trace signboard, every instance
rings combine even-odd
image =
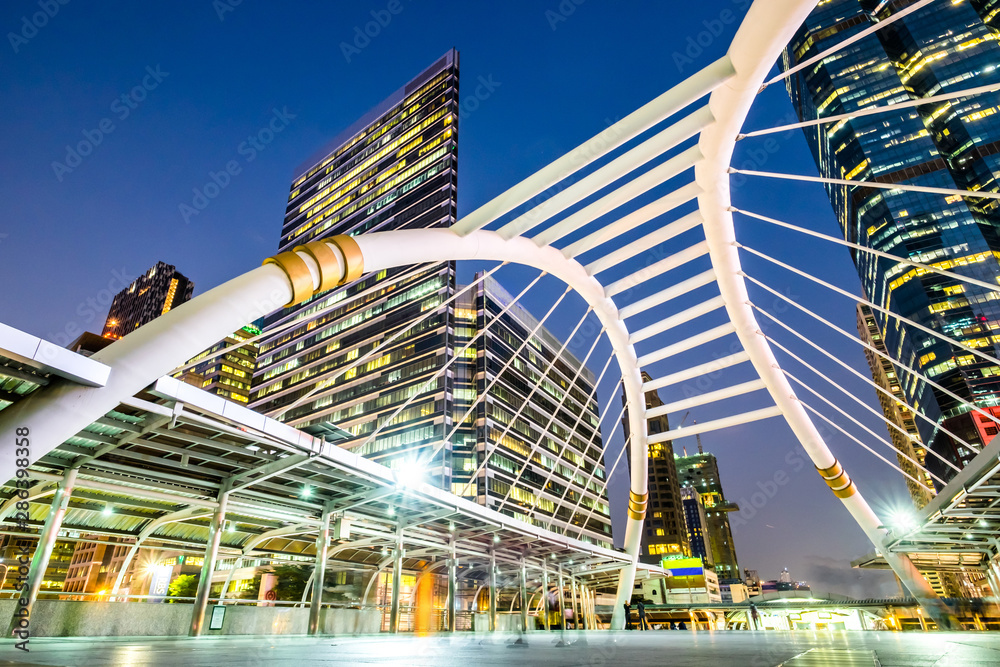
[[[162,565],[153,568],[150,579],[150,586],[148,592],[149,597],[147,601],[153,603],[162,603],[168,592],[169,585],[173,572],[173,567],[169,565]]]
[[[226,610],[225,606],[217,605],[213,606],[209,628],[211,630],[221,630],[223,627],[224,618]]]
[[[703,563],[701,558],[674,558],[661,560],[661,567],[671,572],[674,577],[692,576],[701,576],[703,573]]]
[[[277,597],[275,589],[277,582],[277,578],[275,574],[271,573],[262,573],[259,591],[258,606],[274,606],[274,602]]]

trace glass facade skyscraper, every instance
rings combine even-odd
[[[484,396],[463,426],[464,435],[454,438],[454,492],[473,496],[464,489],[471,488],[480,503],[525,521],[611,548],[612,532],[603,461],[603,448],[594,374],[522,306],[492,277],[488,277],[462,296],[457,313],[457,355],[468,341],[476,339],[461,359],[456,375],[457,424],[478,396]],[[478,471],[474,480],[469,471]],[[486,451],[493,452],[487,461]]]
[[[890,24],[787,78],[787,87],[798,116],[806,120],[933,96],[1000,81],[996,2],[936,2]],[[1000,94],[988,93],[820,125],[803,130],[820,172],[824,177],[995,192],[1000,164]],[[996,200],[857,186],[827,185],[830,200],[848,241],[995,284],[1000,273],[1000,213]],[[927,467],[945,481],[955,474],[950,464],[961,468],[975,454],[946,432],[979,446],[996,436],[997,424],[967,408],[949,393],[1000,415],[1000,368],[954,345],[929,335],[875,309],[872,314],[887,352],[904,367],[895,378],[907,402],[928,418],[914,420],[920,437],[928,448]],[[852,249],[865,297],[876,305],[996,357],[1000,348],[1000,293]],[[780,64],[785,70],[902,11],[912,3],[869,0],[828,0],[819,4],[786,48]],[[948,391],[939,390],[904,370],[915,369]]]
[[[454,307],[438,308],[454,292],[454,263],[443,263],[404,277],[413,267],[381,271],[266,318],[264,330],[276,332],[262,340],[249,407],[298,427],[337,424],[352,435],[342,446],[394,467],[431,453],[450,429],[454,403],[451,373],[435,378],[453,355]],[[302,167],[293,179],[278,251],[323,238],[392,229],[448,227],[456,221],[458,91],[459,54],[452,50],[344,131]],[[451,487],[451,450],[444,446],[432,460],[423,461],[426,480],[444,488]],[[431,310],[432,315],[387,346],[366,363],[345,372],[346,366]],[[420,395],[388,423],[383,425],[414,394]],[[344,304],[313,320],[309,317],[340,302]]]
[[[543,327],[530,336],[538,321],[518,304],[504,311],[513,298],[491,277],[460,293],[453,263],[381,271],[266,318],[249,407],[319,436],[329,434],[338,445],[394,468],[420,467],[423,480],[513,517],[611,547],[612,541],[593,376]],[[456,219],[459,58],[452,50],[337,137],[301,169],[292,182],[279,251],[331,236],[401,229],[450,227]],[[356,368],[355,363],[378,347],[378,351]],[[401,336],[386,346],[382,342],[405,329]]]

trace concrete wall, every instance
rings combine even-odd
[[[31,635],[35,637],[52,636],[70,637],[95,636],[185,636],[189,630],[193,605],[187,604],[113,603],[109,602],[40,600],[35,603],[30,621]],[[222,630],[208,630],[213,607],[209,604],[204,625],[204,635],[275,635],[306,634],[308,626],[308,608],[300,608],[227,605]],[[321,617],[321,631],[328,635],[372,634],[380,632],[381,614],[376,610],[326,608]],[[0,619],[9,619],[15,610],[16,600],[0,600]]]

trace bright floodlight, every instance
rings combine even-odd
[[[909,532],[919,527],[913,509],[901,508],[893,510],[889,514],[886,523],[887,527],[900,532]]]
[[[407,462],[394,470],[396,482],[399,486],[410,488],[414,488],[424,482],[424,469],[415,463]]]

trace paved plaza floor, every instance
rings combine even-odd
[[[771,667],[862,665],[889,667],[994,667],[1000,664],[1000,633],[778,632],[636,631],[632,632],[566,632],[563,638],[566,645],[560,646],[558,633],[534,633],[527,636],[527,645],[513,644],[514,637],[462,634],[415,637],[411,635],[350,637],[259,637],[31,639],[29,654],[16,651],[9,642],[0,643],[0,665],[36,665],[81,667],[119,665],[150,666],[182,665],[193,667],[312,667],[318,665],[395,665],[419,667],[487,667],[502,665],[567,667],[584,666],[636,667],[645,665]]]

